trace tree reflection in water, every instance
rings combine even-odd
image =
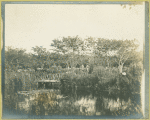
[[[18,109],[20,109],[22,111],[27,111],[25,112],[29,115],[89,115],[87,116],[94,115],[113,115],[117,116],[122,115],[126,116],[130,115],[134,113],[141,113],[140,108],[140,104],[137,105],[137,103],[133,97],[133,95],[130,96],[125,93],[124,94],[122,93],[111,94],[108,92],[104,92],[104,91],[94,96],[91,94],[83,94],[84,92],[81,94],[77,94],[77,97],[64,96],[60,94],[56,94],[55,92],[41,93],[37,93],[32,95],[26,96],[24,96],[23,101],[18,102]],[[139,97],[140,96],[136,95],[134,96],[138,96]],[[135,101],[134,103],[131,101]],[[140,98],[135,98],[138,99]],[[27,107],[22,107],[25,106]]]

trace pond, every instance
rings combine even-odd
[[[123,91],[125,92],[120,92],[110,93],[107,91],[102,91],[96,94],[91,93],[87,91],[77,91],[76,94],[71,95],[67,95],[63,94],[60,90],[56,90],[50,89],[52,90],[36,90],[28,92],[22,92],[18,94],[15,94],[16,97],[14,101],[11,101],[11,104],[14,104],[15,108],[14,111],[16,111],[18,115],[20,114],[28,116],[27,117],[27,118],[31,118],[34,116],[52,116],[56,115],[65,116],[113,116],[111,117],[118,116],[125,116],[125,117],[139,114],[142,115],[140,99],[140,95],[138,94],[133,94]]]

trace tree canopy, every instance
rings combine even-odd
[[[88,64],[92,64],[106,66],[108,67],[115,66],[115,67],[120,66],[120,72],[121,72],[124,65],[129,65],[133,63],[143,62],[143,56],[142,51],[140,52],[137,51],[138,45],[139,47],[137,40],[112,40],[101,38],[97,38],[89,37],[83,40],[77,36],[73,37],[68,36],[70,37],[64,37],[61,39],[55,39],[51,45],[51,46],[55,47],[53,48],[54,52],[47,51],[47,49],[42,47],[43,46],[36,46],[32,48],[32,49],[34,53],[32,54],[26,53],[26,50],[22,49],[14,49],[10,47],[7,48],[5,54],[6,60],[5,60],[7,65],[25,67],[31,67],[35,69],[35,71],[38,67],[43,68],[49,68],[54,65],[54,64],[58,66],[60,65],[64,67],[76,67],[78,64],[78,67],[82,65]],[[87,53],[88,54],[83,54],[83,53]]]

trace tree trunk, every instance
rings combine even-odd
[[[71,68],[73,74],[74,71],[73,69],[74,65],[74,50],[73,50],[72,63]]]
[[[107,57],[107,66],[109,69],[109,61]]]
[[[122,77],[121,74],[122,74],[123,64],[119,63],[118,69],[119,71],[119,76],[117,80],[117,84],[119,91],[120,89],[120,81]]]

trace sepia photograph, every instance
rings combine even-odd
[[[148,74],[149,70],[148,66],[149,44],[148,18],[149,14],[149,3],[145,2],[2,2],[1,10],[2,37],[2,42],[1,46],[2,54],[2,75],[1,79],[2,97],[2,118],[5,119],[141,119],[148,118],[149,108],[148,100],[149,102],[149,87],[148,89],[149,81]]]

